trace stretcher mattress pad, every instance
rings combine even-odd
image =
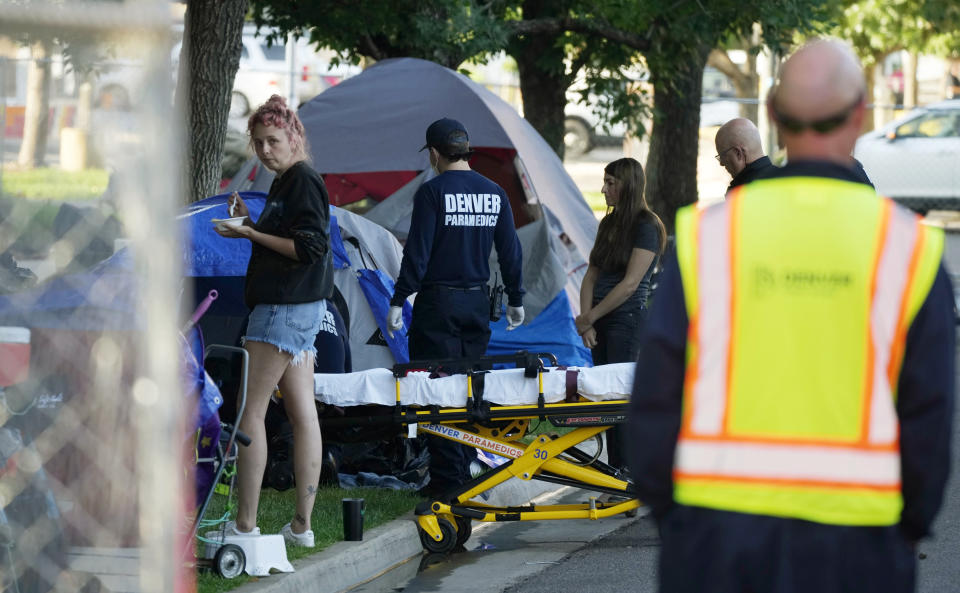
[[[617,363],[592,367],[547,368],[542,372],[544,399],[546,403],[564,402],[568,394],[568,384],[575,379],[576,392],[585,399],[593,401],[627,400],[632,389],[635,363]],[[315,374],[315,396],[319,402],[343,407],[372,404],[392,406],[396,404],[396,380],[390,369],[371,369],[357,372],[340,374]],[[400,379],[400,404],[407,406],[434,406],[450,408],[465,408],[467,394],[467,375],[455,375],[430,379],[428,371],[415,371]],[[524,377],[524,369],[517,368],[484,372],[483,400],[494,404],[511,406],[537,404],[539,389],[537,379]]]

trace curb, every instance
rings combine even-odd
[[[303,591],[313,591],[319,593],[338,593],[371,579],[421,554],[422,549],[412,513],[371,530],[361,542],[338,542],[315,555],[294,561],[295,573],[273,575],[250,582],[234,590],[238,593],[299,593]]]
[[[423,552],[413,512],[364,533],[364,539],[360,542],[338,542],[316,554],[293,562],[295,573],[278,574],[260,578],[234,589],[234,593],[300,593],[307,590],[318,593],[341,593],[373,579],[394,568],[422,555]],[[544,493],[556,491],[563,487],[555,484],[533,480],[511,479],[490,490],[486,503],[500,506],[525,504]]]

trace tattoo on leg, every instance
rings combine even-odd
[[[299,525],[306,525],[306,521],[304,517],[298,513],[295,515],[295,519]]]
[[[307,486],[306,493],[304,497],[304,498],[315,495],[317,493],[317,489],[316,487],[311,485],[312,486]]]

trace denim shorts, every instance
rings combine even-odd
[[[278,351],[290,353],[294,357],[291,364],[298,366],[308,353],[317,354],[314,344],[326,311],[326,300],[321,300],[313,302],[292,304],[257,304],[249,315],[246,333],[241,342],[255,341],[277,346]]]

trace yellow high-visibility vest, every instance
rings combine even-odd
[[[902,504],[896,392],[907,332],[934,281],[943,250],[943,231],[924,225],[918,216],[877,195],[866,185],[824,178],[794,177],[759,181],[736,189],[724,203],[702,208],[691,206],[678,211],[676,228],[677,250],[689,322],[682,421],[674,463],[674,498],[680,504],[844,525],[892,525],[899,521]]]

